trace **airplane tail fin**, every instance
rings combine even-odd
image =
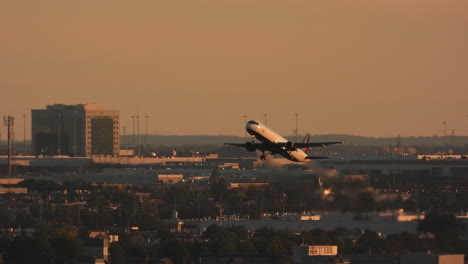
[[[310,133],[307,133],[305,137],[304,138],[303,143],[309,143],[310,139]],[[307,154],[309,149],[311,148],[309,147],[307,147],[302,150]]]
[[[308,156],[305,158],[310,160],[314,159],[328,159],[328,157],[326,156]],[[303,143],[307,143],[308,144],[310,140],[310,133],[307,133],[305,137],[304,138]],[[308,151],[312,148],[310,147],[305,147],[303,150],[307,155]]]

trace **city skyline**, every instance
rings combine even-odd
[[[215,1],[211,0],[195,1],[180,0],[168,2],[145,1],[138,4],[114,0],[112,4],[90,2],[68,3],[57,1],[40,3],[33,1],[0,3],[0,32],[4,39],[0,45],[0,89],[4,93],[0,116],[15,115],[16,140],[23,137],[23,114],[30,132],[31,110],[54,104],[79,104],[93,102],[121,111],[121,136],[125,125],[127,135],[132,132],[132,116],[140,115],[140,131],[145,129],[144,116],[148,116],[149,133],[164,135],[244,135],[245,118],[262,121],[268,116],[268,125],[282,134],[293,135],[297,116],[299,134],[345,134],[378,137],[445,135],[450,135],[453,128],[457,135],[468,135],[468,108],[466,104],[468,77],[468,18],[464,12],[468,7],[468,3],[454,0],[444,1],[377,1],[363,0],[350,2],[330,1]],[[5,126],[1,126],[0,133],[5,136]]]

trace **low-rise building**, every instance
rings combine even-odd
[[[293,247],[293,263],[300,264],[345,264],[349,264],[350,262],[342,257],[338,255],[338,247],[335,245],[302,245]]]
[[[163,183],[170,184],[181,182],[183,181],[183,175],[181,174],[158,174],[157,176],[157,180]]]
[[[462,254],[426,254],[422,253],[420,254],[409,254],[400,256],[400,263],[403,264],[464,264],[464,255]]]

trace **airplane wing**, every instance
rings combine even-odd
[[[328,145],[337,144],[341,144],[344,142],[340,141],[337,141],[333,142],[313,142],[303,143],[301,142],[293,143],[294,147],[301,148],[321,147],[324,147]]]
[[[239,147],[245,147],[246,145],[246,143],[224,143],[225,146],[228,145]]]
[[[224,143],[224,145],[228,145],[245,148],[249,151],[252,152],[256,151],[258,149],[262,149],[262,145],[261,143],[247,142],[245,143]]]
[[[328,159],[328,157],[326,156],[307,156],[306,159],[311,159],[309,160],[316,159]]]
[[[309,142],[305,143],[301,142],[292,143],[292,145],[296,148],[303,148],[320,147],[324,147],[328,145],[336,144],[340,144],[344,142],[340,141],[336,141],[334,142]],[[248,142],[246,143],[224,143],[224,145],[230,145],[238,147],[246,147],[250,149],[258,149],[262,147],[262,143],[258,143]],[[291,147],[287,145],[292,142],[287,142],[289,143],[274,143],[277,145],[281,147],[289,148]]]

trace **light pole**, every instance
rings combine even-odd
[[[126,139],[126,126],[124,126],[122,127],[123,133],[122,142],[122,146],[124,146],[127,151],[128,147]]]
[[[244,117],[244,126],[247,122],[247,120],[248,116],[246,115],[242,116]],[[245,137],[244,135],[246,141],[247,139],[247,132],[244,128]]]
[[[138,157],[140,157],[140,136],[139,121],[139,117],[141,116],[137,115],[136,118],[137,116],[137,131],[138,139],[137,137],[138,149]]]
[[[135,116],[131,116],[132,120],[133,127],[132,134],[132,145],[134,148],[135,144]]]
[[[78,156],[77,155],[77,135],[76,137],[77,133],[76,131],[77,127],[76,129],[76,118],[77,112],[75,109],[73,116],[73,134],[74,150],[74,157]]]
[[[264,115],[265,125],[267,125],[267,114],[265,113]]]
[[[444,144],[444,152],[448,151],[447,150],[446,135],[446,121],[444,121],[442,122],[444,129],[444,136],[443,140]]]
[[[12,116],[5,116],[4,119],[4,125],[7,126],[8,146],[7,144],[8,151],[7,149],[8,161],[8,173],[11,178],[12,170],[12,146],[12,142],[11,144],[12,138],[12,129],[14,125],[14,117]]]
[[[298,140],[298,115],[299,115],[298,113],[294,113],[295,117],[295,123],[296,127],[295,129],[296,143]]]
[[[22,116],[23,118],[23,122],[24,120],[23,125],[24,125],[23,130],[23,143],[24,147],[23,145],[24,148],[23,155],[26,155],[26,150],[27,152],[26,147],[26,116],[24,113]]]
[[[58,129],[58,142],[57,155],[61,156],[61,135],[62,131],[61,130],[62,116],[62,112],[60,109],[58,112],[58,121],[57,125]]]
[[[147,131],[145,131],[146,133],[145,138],[146,152],[147,156],[149,151],[148,138],[148,120],[149,116],[147,115],[143,116],[145,117],[146,125],[145,130]]]

